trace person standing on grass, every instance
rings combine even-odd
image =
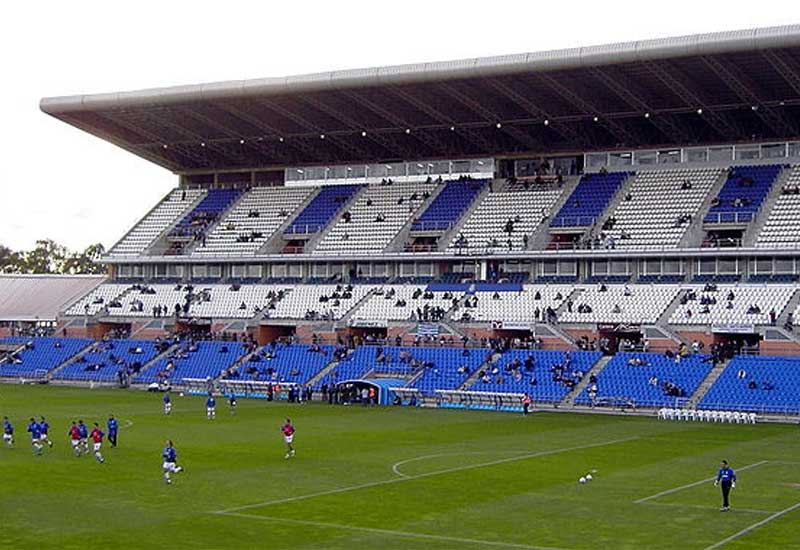
[[[104,459],[101,453],[102,442],[105,434],[101,431],[97,422],[95,422],[94,427],[90,435],[92,439],[93,443],[93,449],[95,458],[98,463],[104,463]]]
[[[530,407],[532,402],[530,395],[526,392],[522,398],[521,400],[523,408],[523,413],[524,415],[528,415],[530,411]]]
[[[284,437],[284,441],[287,446],[287,452],[284,458],[288,459],[295,456],[295,450],[293,447],[293,438],[295,431],[295,429],[291,422],[290,418],[286,418],[286,423],[282,426],[281,431]]]
[[[114,415],[110,415],[107,422],[108,436],[108,440],[112,447],[117,447],[117,437],[119,425],[117,419],[115,419]]]
[[[3,417],[3,440],[7,447],[12,448],[14,441],[13,433],[14,435],[14,428],[8,417]]]
[[[80,436],[80,443],[81,451],[85,454],[89,454],[88,439],[89,434],[87,426],[84,424],[83,420],[78,420],[78,429]]]
[[[70,439],[71,446],[76,457],[78,457],[81,455],[80,442],[81,437],[80,435],[80,431],[75,421],[73,421],[71,426],[68,432]]]
[[[714,483],[715,487],[720,484],[723,500],[723,501],[720,511],[725,512],[730,510],[730,506],[729,497],[731,489],[736,487],[736,476],[734,471],[728,464],[727,460],[722,460],[721,465]]]
[[[177,465],[177,452],[171,440],[167,440],[166,445],[162,452],[163,461],[162,466],[164,480],[168,484],[172,484],[171,474],[182,472],[183,468]]]
[[[40,437],[40,441],[42,445],[47,444],[51,449],[53,446],[53,442],[49,438],[49,425],[46,420],[44,416],[41,416],[39,423]]]
[[[234,393],[230,393],[228,401],[229,401],[230,414],[234,415],[236,414],[237,402],[237,401],[236,397]]]
[[[206,403],[207,413],[207,419],[211,420],[215,419],[215,415],[216,401],[212,394],[209,391],[208,396]]]
[[[31,435],[31,442],[33,451],[35,455],[41,455],[43,447],[40,442],[41,434],[40,428],[38,422],[34,418],[30,418],[30,423],[28,426],[27,430]]]
[[[172,408],[171,397],[169,392],[166,392],[162,398],[164,407],[164,414],[168,416],[171,412]]]

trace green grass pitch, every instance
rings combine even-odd
[[[160,396],[143,392],[1,385],[0,414],[13,418],[17,438],[15,449],[0,448],[0,548],[130,548],[469,549],[771,549],[800,548],[800,429],[787,425],[723,425],[658,421],[649,418],[547,413],[530,415],[431,409],[334,407],[321,404],[293,405],[241,399],[236,416],[230,414],[225,401],[219,398],[216,421],[206,421],[203,397],[175,397],[172,416],[163,417]],[[99,465],[89,456],[74,458],[65,435],[71,419],[104,422],[109,412],[121,419],[120,447],[103,447],[107,463]],[[719,513],[720,496],[710,480],[722,458],[727,458],[740,476],[729,513]],[[25,427],[31,415],[46,415],[56,446],[39,458],[32,455]],[[160,453],[165,439],[173,438],[184,470],[170,487],[162,481]],[[286,461],[279,426],[287,415],[295,422],[297,457]],[[577,478],[596,469],[595,480],[579,486]]]

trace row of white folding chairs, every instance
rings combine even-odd
[[[749,412],[706,410],[662,408],[658,412],[658,418],[665,420],[699,421],[744,424],[755,424],[757,417],[756,413]]]

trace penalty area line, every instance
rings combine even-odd
[[[255,519],[272,522],[293,524],[297,525],[341,530],[355,532],[361,532],[399,537],[448,542],[454,542],[462,544],[526,550],[567,550],[565,548],[505,542],[438,535],[396,530],[336,524],[324,522],[310,521],[232,512],[217,512],[213,514],[224,516],[240,518]]]
[[[639,436],[631,437],[584,445],[556,449],[502,459],[412,475],[371,482],[292,497],[239,506],[217,511],[210,513],[222,514],[292,502],[323,496],[331,495],[414,480],[486,467],[568,452],[607,446],[638,440]]]
[[[639,504],[643,503],[671,494],[709,482],[714,481],[717,477],[712,477],[701,480],[670,489],[645,497],[639,499],[633,502]],[[743,471],[766,464],[770,461],[764,460],[751,464],[747,465],[737,469],[737,471]]]
[[[740,531],[716,543],[705,548],[704,550],[714,550],[723,546],[765,525],[770,522],[783,516],[799,508],[800,508],[800,502],[799,502],[785,509],[775,513],[768,517],[743,529]]]

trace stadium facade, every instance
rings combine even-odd
[[[600,359],[600,351],[665,351],[693,345],[786,356],[800,352],[794,321],[800,310],[800,25],[506,56],[103,94],[42,99],[42,111],[174,172],[180,182],[103,257],[111,276],[79,299],[58,304],[57,329],[75,338],[99,337],[116,328],[145,340],[177,330],[247,333],[263,344],[290,335],[305,343],[374,339],[407,346],[427,335],[478,344],[483,339],[533,340],[539,351],[554,353],[584,347],[577,387],[549,389],[551,402],[584,400],[589,374],[625,372],[628,358]],[[362,357],[352,378],[405,377],[410,389],[438,389],[434,374],[378,368]],[[508,391],[493,378],[482,388],[476,373],[498,360],[476,355],[475,363],[442,386],[449,391]],[[680,382],[695,406],[726,366],[729,359]],[[296,382],[319,383],[332,358]],[[239,369],[253,352],[244,348],[234,361],[214,367]],[[462,362],[442,358],[424,360],[461,371]]]

